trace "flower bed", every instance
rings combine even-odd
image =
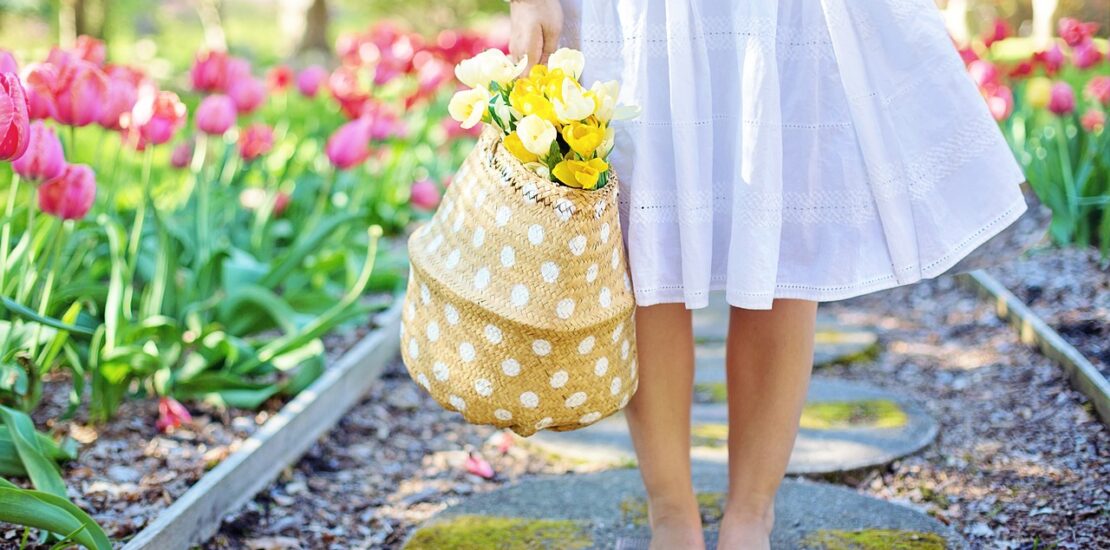
[[[263,77],[246,59],[223,52],[199,52],[187,77],[188,89],[171,90],[134,67],[106,61],[104,44],[83,36],[72,48],[54,48],[46,59],[20,68],[10,53],[0,51],[0,159],[14,161],[0,165],[0,265],[0,418],[0,475],[29,480],[20,486],[0,483],[0,494],[62,519],[46,523],[23,513],[30,508],[0,505],[0,521],[38,528],[35,537],[44,544],[68,537],[88,547],[103,548],[108,539],[84,512],[64,500],[73,496],[116,536],[125,535],[151,516],[149,505],[171,500],[255,427],[255,423],[323,375],[327,352],[388,304],[404,277],[403,230],[413,218],[434,207],[471,135],[444,117],[452,65],[488,45],[473,35],[449,31],[430,41],[388,24],[340,40],[340,63],[336,69],[273,67]],[[78,443],[84,444],[89,462],[76,460]],[[380,238],[393,235],[396,246],[380,246]]]

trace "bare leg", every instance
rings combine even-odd
[[[811,373],[816,311],[816,302],[794,300],[775,300],[771,310],[731,309],[726,355],[729,417],[729,491],[719,534],[718,550],[760,550],[771,548],[769,539],[774,519],[774,498],[784,476],[794,443]]]
[[[692,487],[690,456],[690,422],[694,365],[694,346],[690,311],[681,303],[669,303],[637,308],[635,316],[637,340],[639,385],[636,392],[627,405],[625,412],[647,494],[649,518],[652,534],[651,548],[661,550],[704,549],[704,543],[700,515]]]

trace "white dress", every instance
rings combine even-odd
[[[723,291],[731,306],[768,310],[775,298],[838,300],[937,276],[1019,217],[1027,208],[1019,185],[1025,178],[950,40],[933,0],[562,0],[565,12],[564,45],[581,49],[587,58],[583,82],[617,79],[622,83],[621,101],[642,106],[638,119],[615,123],[617,144],[610,159],[620,178],[620,216],[636,300],[639,305],[681,301],[689,308],[706,307],[709,292]]]

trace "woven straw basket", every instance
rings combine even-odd
[[[488,127],[448,188],[434,218],[417,228],[409,239],[410,270],[401,326],[401,355],[410,375],[446,409],[460,412],[469,423],[497,425],[526,437],[542,429],[565,431],[583,427],[624,408],[638,385],[633,319],[634,307],[617,210],[618,181],[614,178],[600,190],[572,189],[536,176],[502,147],[498,131]]]

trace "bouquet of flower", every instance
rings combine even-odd
[[[449,113],[466,130],[482,122],[494,125],[503,133],[503,145],[528,168],[542,177],[571,187],[591,190],[604,187],[609,180],[610,168],[607,158],[613,147],[614,133],[609,122],[634,117],[638,111],[637,107],[618,104],[619,85],[616,81],[596,82],[587,90],[579,82],[585,63],[582,52],[564,47],[550,55],[547,65],[534,65],[526,77],[521,77],[527,65],[526,57],[515,63],[502,50],[490,49],[458,64],[455,71],[457,79],[470,88],[455,93],[449,105]]]

